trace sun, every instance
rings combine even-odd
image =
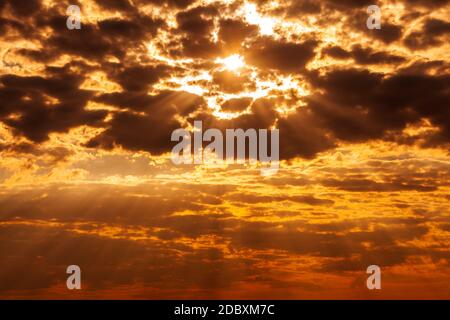
[[[215,63],[221,63],[227,70],[231,71],[235,71],[245,66],[245,63],[243,57],[242,58],[239,54],[235,54],[225,58],[218,58]]]

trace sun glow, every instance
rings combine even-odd
[[[260,33],[263,35],[273,35],[276,22],[273,18],[265,17],[261,16],[258,12],[255,4],[249,3],[245,3],[242,9],[244,15],[247,22],[254,25],[258,25],[260,29]]]
[[[216,63],[224,64],[223,65],[227,70],[232,71],[236,71],[241,68],[245,66],[244,58],[237,54],[235,54],[225,58],[217,58]]]

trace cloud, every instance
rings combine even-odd
[[[418,31],[414,31],[407,35],[403,42],[411,49],[418,50],[422,50],[431,47],[439,46],[445,38],[442,37],[446,36],[448,38],[450,35],[450,22],[432,18],[429,18],[423,23],[422,30]]]
[[[235,73],[228,71],[221,71],[213,73],[213,79],[214,83],[218,85],[220,90],[227,93],[238,93],[242,91],[246,88],[253,89],[254,85],[249,77],[236,75]]]
[[[4,97],[4,104],[0,115],[3,122],[13,129],[16,134],[22,135],[35,142],[41,142],[47,140],[50,132],[66,132],[71,128],[82,125],[99,126],[107,113],[100,110],[86,110],[85,105],[94,94],[90,91],[79,89],[82,78],[75,74],[72,74],[63,68],[50,69],[54,74],[50,77],[5,75],[0,77],[1,88],[0,95]],[[46,97],[56,98],[55,103]],[[15,114],[20,117],[10,117]]]
[[[390,54],[386,52],[375,52],[368,48],[364,48],[358,45],[355,45],[350,52],[345,50],[338,46],[333,46],[322,49],[322,54],[325,54],[337,59],[344,59],[353,58],[355,62],[361,65],[382,64],[397,64],[397,65],[406,61],[405,58],[398,55]]]
[[[297,72],[304,68],[306,63],[310,61],[314,57],[315,53],[314,51],[318,43],[314,40],[310,40],[300,43],[277,41],[267,38],[263,38],[253,43],[245,57],[247,62],[260,68],[264,68],[273,69],[284,72]]]
[[[382,2],[382,30],[368,30],[366,26],[368,1],[302,0],[253,1],[254,10],[240,1],[201,3],[189,0],[93,0],[78,2],[82,11],[82,30],[67,30],[67,5],[61,2],[0,0],[0,154],[2,161],[0,168],[0,292],[1,297],[65,298],[65,266],[76,263],[83,267],[83,298],[141,297],[146,298],[313,298],[362,297],[359,289],[366,281],[360,278],[369,264],[379,264],[383,269],[384,289],[380,297],[448,297],[448,227],[450,118],[449,105],[448,20],[444,13],[448,1],[397,0],[395,7]],[[280,129],[281,164],[277,176],[261,177],[258,169],[244,165],[212,166],[175,166],[166,157],[174,143],[169,140],[173,130],[192,125],[195,120],[203,120],[203,129]],[[240,54],[244,65],[231,71],[218,60]],[[411,271],[411,264],[422,270],[420,276]],[[263,28],[268,20],[273,27],[270,33]]]
[[[116,146],[121,146],[129,150],[140,150],[147,151],[155,155],[161,154],[170,151],[173,146],[169,138],[174,130],[183,127],[176,115],[186,115],[202,107],[204,103],[203,99],[195,95],[184,92],[174,92],[166,91],[154,96],[142,95],[136,95],[134,100],[125,94],[107,94],[100,97],[100,101],[127,108],[135,108],[140,105],[128,105],[131,103],[138,102],[142,102],[140,110],[144,113],[138,114],[133,112],[125,111],[116,112],[105,131],[88,142],[87,146],[91,148],[101,147],[110,149]]]
[[[423,184],[419,182],[414,183],[400,180],[389,182],[384,182],[382,183],[366,179],[359,179],[337,180],[331,179],[323,181],[323,184],[330,187],[333,187],[352,192],[366,192],[370,191],[375,192],[387,192],[400,191],[413,190],[421,192],[428,192],[437,190],[437,186],[427,184],[425,180]]]
[[[239,98],[237,99],[230,99],[223,103],[221,107],[223,111],[230,112],[240,112],[245,110],[249,106],[253,99],[249,98]]]
[[[129,96],[133,95],[132,91],[143,91],[147,89],[152,85],[158,82],[158,80],[168,75],[171,70],[174,70],[168,66],[162,65],[153,66],[137,65],[124,67],[119,64],[113,64],[109,66],[108,74],[110,79],[115,81],[120,84],[125,92],[121,95]]]
[[[220,28],[218,36],[221,41],[222,41],[225,48],[232,53],[241,49],[243,42],[256,36],[258,32],[258,28],[254,25],[250,25],[240,20],[236,19],[224,19],[220,21]]]

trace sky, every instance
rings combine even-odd
[[[248,0],[94,0],[76,1],[30,0],[26,1],[0,0],[0,298],[56,299],[450,299],[450,55],[450,0]],[[191,131],[194,120],[201,120],[205,128],[279,129],[280,167],[275,175],[261,176],[258,164],[176,165],[171,162],[172,132],[180,127]],[[381,267],[382,290],[368,290],[366,268],[372,264]],[[68,265],[81,267],[82,290],[68,290],[66,284]],[[381,8],[381,29],[367,29],[367,7],[373,3]],[[67,29],[67,6],[80,6],[81,29]]]

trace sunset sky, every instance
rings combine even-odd
[[[185,299],[432,299],[450,299],[450,0],[221,0],[87,0],[81,1],[27,0],[0,0],[0,298]],[[200,119],[207,128],[280,129],[280,170],[272,176],[261,176],[258,165],[173,165],[171,133],[178,128],[192,129],[193,121]],[[66,267],[77,264],[82,269],[82,290],[66,289]],[[367,266],[380,265],[383,289],[371,291],[366,288]],[[374,3],[382,9],[381,29],[367,29],[367,7]],[[66,25],[68,5],[81,7],[81,30],[69,30]]]

